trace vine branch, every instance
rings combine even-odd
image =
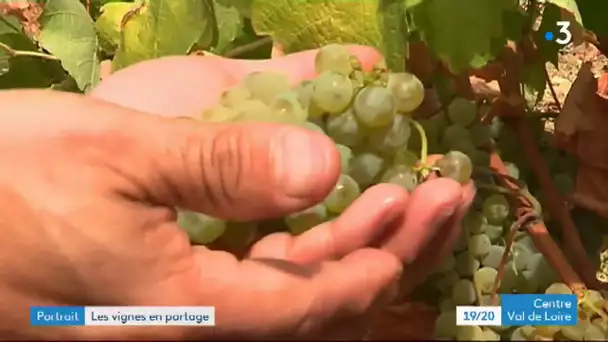
[[[1,42],[0,43],[0,50],[6,54],[6,57],[0,57],[0,60],[5,59],[16,57],[35,57],[44,59],[49,60],[60,61],[57,57],[46,53],[35,51],[16,50],[9,46]]]

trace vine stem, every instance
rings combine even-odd
[[[0,48],[9,58],[18,57],[35,57],[50,60],[59,61],[60,59],[55,56],[48,54],[40,52],[34,51],[30,51],[16,50],[9,46],[1,42],[0,43]]]
[[[425,131],[421,124],[415,120],[412,119],[411,122],[419,134],[421,139],[421,144],[420,163],[422,167],[423,168],[427,167],[428,147],[427,137],[426,136]]]
[[[563,252],[550,236],[548,230],[541,220],[537,220],[527,224],[525,228],[529,233],[533,240],[535,246],[543,255],[565,284],[569,286],[575,294],[580,295],[586,292],[587,288],[578,275],[571,266]],[[513,198],[512,201],[517,207],[516,214],[518,218],[522,218],[531,213],[528,200],[522,195],[517,198]],[[491,167],[495,169],[500,175],[507,175],[507,169],[499,155],[495,152],[491,154]],[[499,183],[515,192],[520,192],[519,186],[505,177],[498,177]],[[496,283],[500,282],[508,258],[504,254],[499,269],[503,270],[497,278]],[[505,253],[509,253],[509,249],[505,248]],[[495,289],[499,286],[495,284]]]
[[[246,53],[257,49],[263,46],[273,43],[272,37],[268,36],[263,38],[262,38],[253,42],[237,47],[225,53],[223,57],[232,58],[237,57]]]

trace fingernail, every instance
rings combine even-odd
[[[276,178],[287,196],[296,197],[303,197],[307,196],[315,191],[315,182],[318,178],[322,178],[330,161],[332,151],[319,141],[314,132],[307,132],[306,130],[297,128],[284,128],[279,135],[277,149],[272,149],[270,153],[273,153],[275,173]]]

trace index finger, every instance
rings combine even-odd
[[[270,60],[242,60],[208,56],[173,56],[143,62],[117,72],[105,78],[89,95],[127,107],[141,111],[168,117],[196,116],[204,110],[216,104],[222,92],[236,84],[249,73],[257,71],[270,71],[282,73],[288,76],[293,85],[315,76],[314,65],[315,50],[309,50]],[[380,53],[372,47],[348,45],[350,52],[360,59],[364,67],[368,68],[381,59]]]

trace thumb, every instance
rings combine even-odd
[[[147,150],[148,165],[155,165],[146,172],[156,175],[145,184],[146,191],[159,204],[184,208],[227,219],[248,220],[279,216],[309,207],[323,199],[331,190],[339,175],[340,169],[338,153],[330,139],[322,134],[297,127],[274,124],[205,124],[189,120],[165,119],[147,116],[141,119],[150,122],[150,131],[138,129],[140,142]]]

